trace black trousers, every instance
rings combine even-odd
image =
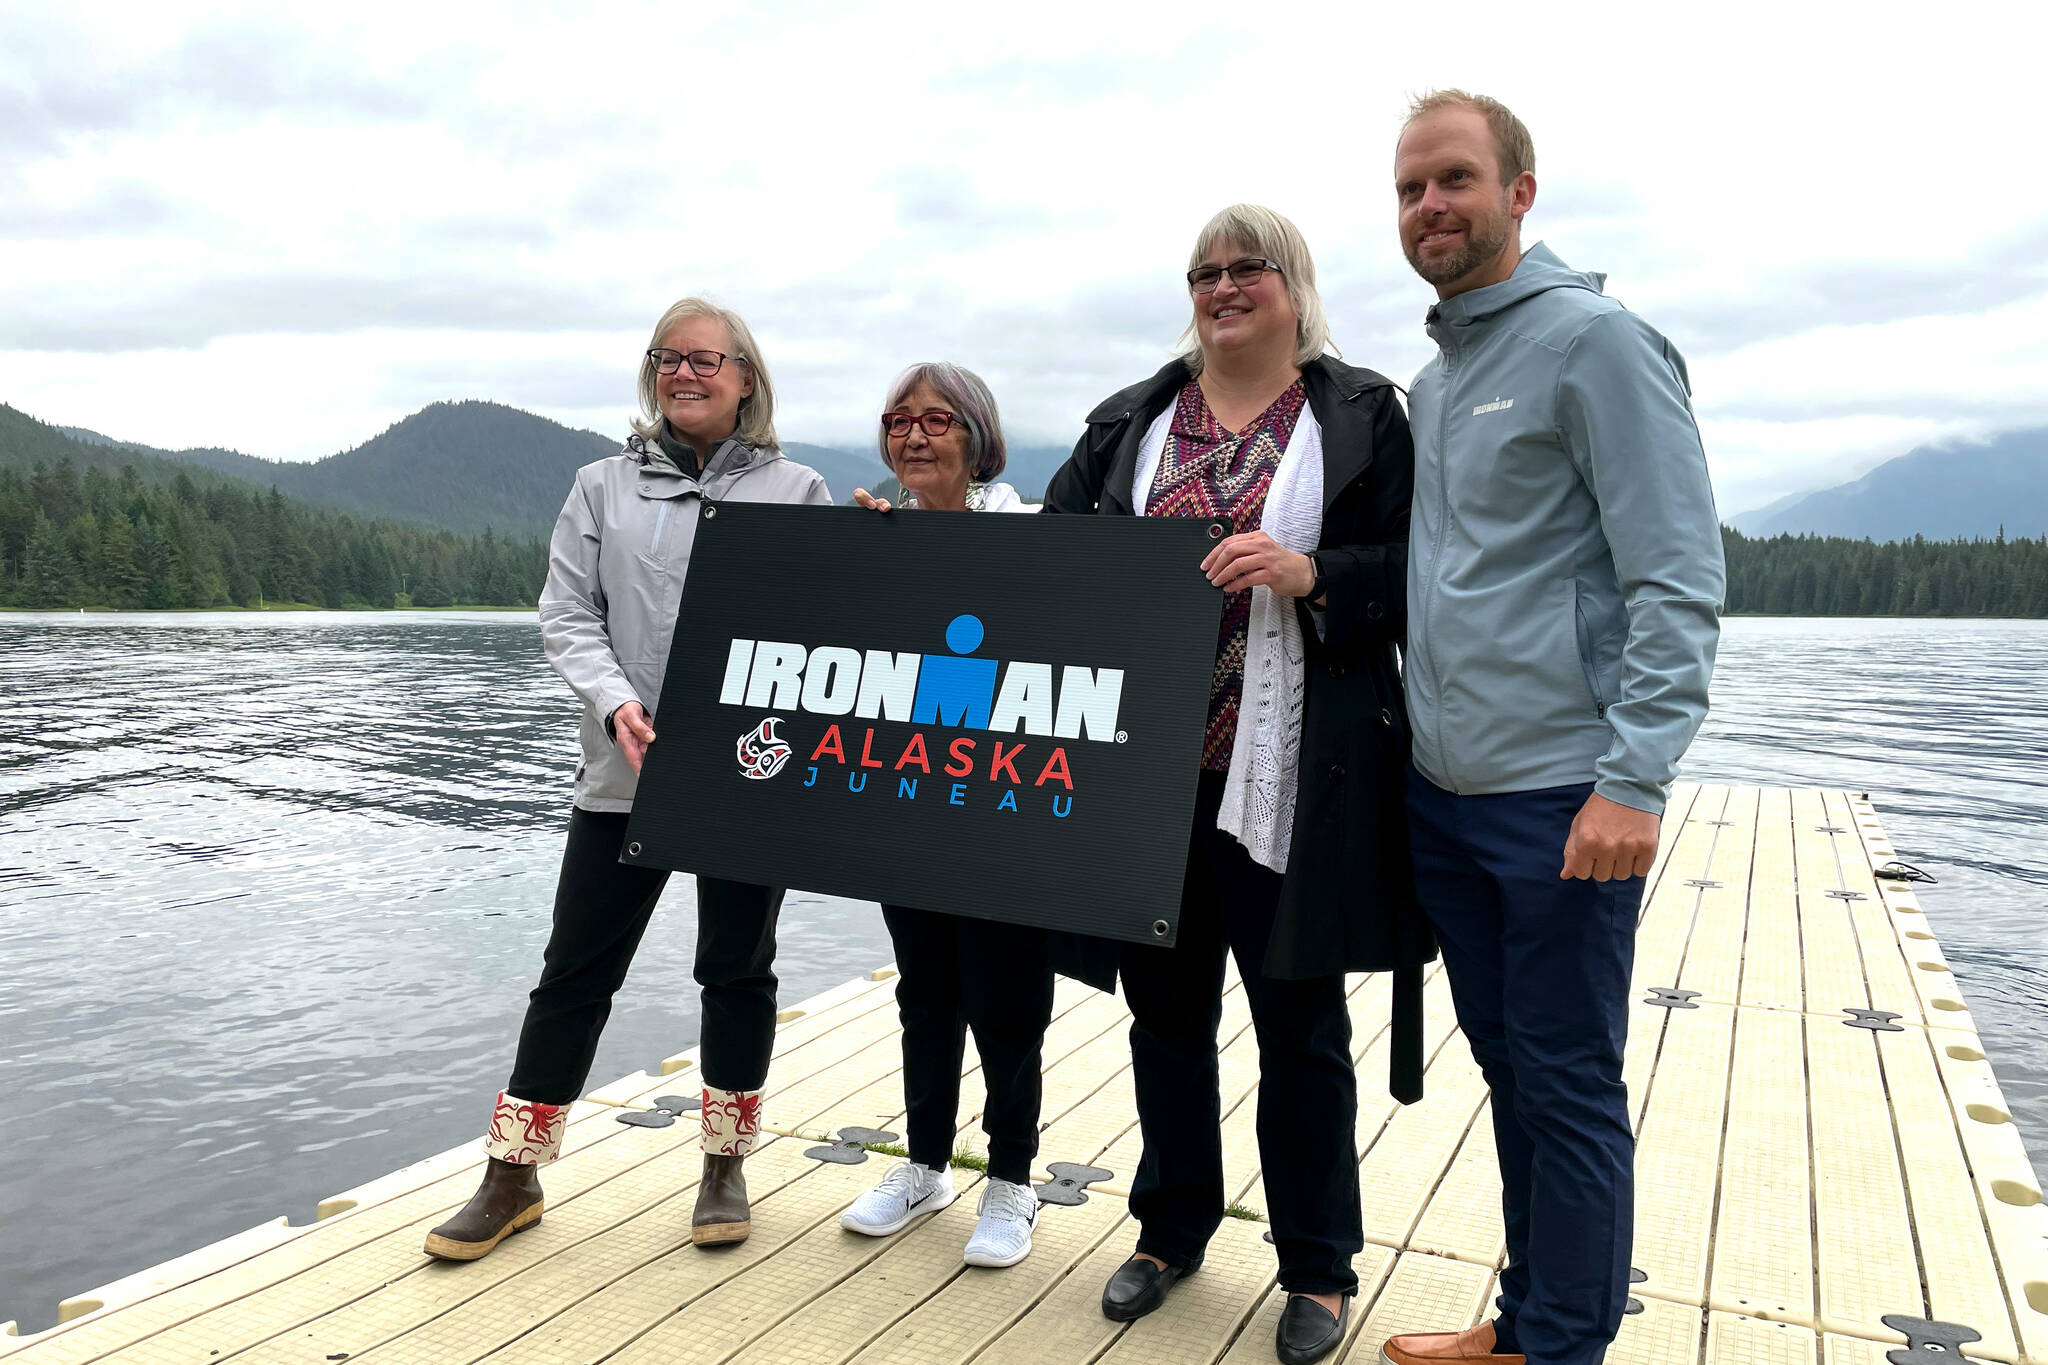
[[[1012,1183],[1027,1184],[1037,1149],[1042,1086],[1042,1043],[1053,1009],[1053,980],[1044,931],[1015,925],[887,905],[882,909],[896,952],[909,1154],[918,1164],[943,1169],[953,1151],[965,1034],[972,1028],[987,1091],[982,1124],[989,1143],[989,1174]]]
[[[542,975],[530,998],[507,1091],[521,1099],[565,1105],[583,1093],[600,1035],[670,873],[619,863],[628,815],[578,810],[572,811]],[[703,1085],[726,1090],[758,1090],[766,1080],[776,1021],[775,931],[784,890],[699,876],[695,978],[702,989],[701,1070]]]
[[[1235,954],[1259,1044],[1260,1074],[1256,1128],[1281,1287],[1289,1292],[1355,1294],[1358,1283],[1350,1263],[1363,1244],[1355,1128],[1357,1101],[1343,975],[1283,981],[1264,977],[1266,947],[1276,919],[1282,876],[1253,862],[1239,842],[1215,828],[1223,786],[1222,774],[1202,773],[1174,948],[1124,944],[1119,965],[1133,1022],[1130,1034],[1136,1102],[1145,1146],[1128,1202],[1141,1227],[1136,1249],[1179,1267],[1195,1263],[1220,1223],[1225,1205],[1217,1049],[1225,948]]]

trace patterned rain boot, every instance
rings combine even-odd
[[[751,1233],[750,1209],[742,1165],[756,1144],[760,1128],[761,1092],[705,1089],[701,1097],[703,1170],[692,1222],[691,1241],[699,1247],[743,1242]]]
[[[500,1092],[484,1147],[488,1155],[482,1182],[465,1207],[426,1236],[425,1253],[443,1260],[468,1261],[486,1257],[504,1238],[539,1223],[545,1206],[536,1168],[560,1155],[568,1107],[523,1101]]]

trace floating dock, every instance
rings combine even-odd
[[[902,1131],[893,972],[886,968],[783,1011],[767,1093],[768,1140],[748,1164],[755,1232],[738,1248],[698,1251],[687,1240],[699,1161],[694,1114],[662,1122],[696,1087],[693,1051],[600,1088],[573,1108],[565,1157],[545,1170],[546,1218],[479,1263],[437,1264],[420,1253],[422,1237],[473,1191],[483,1153],[473,1142],[324,1201],[310,1226],[264,1225],[64,1304],[60,1324],[30,1337],[0,1336],[6,1363],[461,1365],[466,1362],[917,1362],[921,1365],[1150,1365],[1270,1361],[1279,1307],[1254,1134],[1259,1058],[1242,993],[1232,982],[1219,1039],[1226,1153],[1236,1202],[1204,1264],[1154,1315],[1124,1326],[1100,1317],[1098,1292],[1136,1239],[1122,1194],[1139,1156],[1122,1001],[1061,981],[1047,1042],[1041,1162],[1105,1169],[1079,1203],[1044,1207],[1031,1257],[1007,1271],[962,1266],[980,1176],[956,1170],[961,1199],[945,1212],[885,1241],[842,1232],[838,1214],[891,1160],[827,1138],[843,1129]],[[1895,856],[1867,799],[1836,791],[1703,785],[1675,793],[1641,923],[1626,1073],[1639,1144],[1634,1300],[1609,1361],[1627,1365],[1936,1365],[1954,1356],[2048,1365],[2048,1210],[1963,999],[1913,891],[1874,874]],[[1504,1250],[1487,1098],[1438,972],[1427,985],[1427,1099],[1407,1108],[1386,1100],[1388,980],[1360,976],[1351,991],[1361,1095],[1358,1130],[1366,1236],[1351,1338],[1335,1360],[1371,1363],[1389,1334],[1470,1324],[1485,1315]],[[963,1081],[961,1143],[976,1148],[981,1089],[974,1070]]]

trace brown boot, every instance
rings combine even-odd
[[[691,1241],[698,1246],[733,1244],[746,1240],[751,1232],[750,1208],[743,1167],[744,1157],[706,1153],[703,1158],[703,1171],[692,1221]]]
[[[760,1091],[732,1091],[706,1086],[701,1093],[701,1147],[704,1154],[703,1171],[692,1221],[692,1242],[699,1246],[734,1244],[745,1240],[751,1233],[750,1209],[742,1165],[759,1139],[762,1095]]]
[[[488,1157],[483,1178],[478,1190],[458,1213],[428,1234],[424,1249],[428,1255],[444,1260],[469,1261],[487,1256],[504,1238],[539,1223],[544,1209],[544,1199],[535,1165],[519,1164]]]

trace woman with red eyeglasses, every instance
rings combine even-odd
[[[737,313],[688,297],[660,317],[639,366],[640,419],[621,453],[580,468],[554,531],[538,616],[548,661],[583,702],[580,761],[543,972],[531,993],[510,1078],[492,1113],[482,1182],[470,1202],[426,1237],[425,1252],[443,1260],[475,1260],[540,1219],[544,1206],[537,1168],[561,1154],[569,1105],[582,1093],[604,1023],[670,874],[619,860],[660,693],[699,519],[706,500],[830,504],[830,494],[818,472],[786,460],[776,444],[773,388],[751,332]],[[712,1246],[744,1240],[751,1230],[743,1162],[754,1146],[776,1021],[775,932],[784,889],[697,876],[695,977],[702,990],[701,1060],[703,1168],[690,1230],[693,1243]]]
[[[950,1205],[955,1197],[951,1172],[965,1034],[972,1029],[986,1087],[983,1126],[989,1142],[988,1175],[980,1197],[978,1223],[962,1254],[967,1265],[1012,1266],[1029,1255],[1037,1205],[1029,1174],[1036,1154],[1041,1096],[1041,1048],[1053,1005],[1053,977],[1047,933],[1033,928],[897,906],[882,907],[896,952],[909,1158],[896,1163],[841,1216],[842,1227],[868,1236],[888,1236]],[[923,363],[903,371],[889,391],[878,439],[882,456],[903,489],[900,507],[952,511],[1031,512],[1012,486],[993,481],[1005,468],[1006,450],[994,397],[982,379],[955,364]],[[892,504],[857,489],[857,503],[887,513]]]

